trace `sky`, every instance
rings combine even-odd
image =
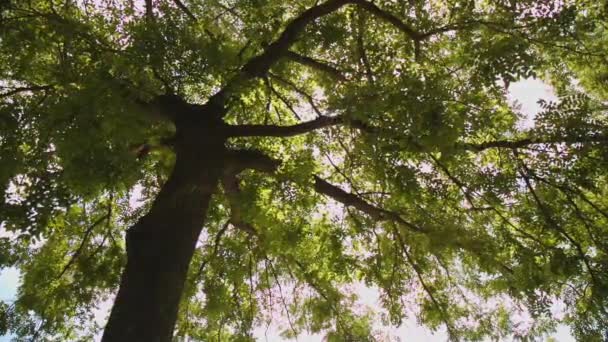
[[[535,115],[541,110],[538,100],[556,101],[556,97],[551,88],[540,80],[528,79],[510,84],[508,97],[512,104],[519,106],[520,110],[525,116],[519,126],[523,128],[532,127]],[[428,342],[447,341],[446,333],[440,330],[434,333],[428,329],[419,325],[414,318],[410,318],[400,327],[382,329],[384,333],[392,337],[399,337],[401,341],[414,342]],[[15,298],[17,287],[19,283],[19,273],[14,267],[0,271],[0,301],[10,301]],[[377,291],[360,285],[358,289],[361,304],[373,308],[380,308]],[[272,326],[267,331],[264,326],[255,330],[254,335],[259,341],[276,342],[288,341],[279,336],[278,328]],[[568,326],[559,326],[556,333],[552,335],[558,342],[572,342],[576,340],[571,336]],[[322,342],[322,335],[302,335],[298,337],[298,342]],[[109,301],[98,315],[100,322],[105,321],[105,312],[109,307]],[[0,336],[0,342],[7,342],[11,339],[6,336]]]

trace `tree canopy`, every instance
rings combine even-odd
[[[608,333],[608,31],[605,1],[554,0],[320,0],[11,0],[0,2],[0,183],[5,196],[0,208],[0,268],[17,267],[23,276],[16,301],[0,304],[0,334],[11,332],[20,340],[88,340],[100,331],[93,318],[96,306],[118,293],[103,341],[149,341],[141,330],[161,341],[171,341],[171,335],[199,341],[250,341],[254,327],[278,321],[287,339],[306,331],[325,334],[329,341],[383,340],[381,325],[400,325],[408,316],[433,329],[443,328],[453,340],[536,338],[566,323],[580,341],[602,341]],[[553,85],[560,100],[545,103],[531,125],[522,125],[523,115],[511,107],[506,97],[510,83],[533,76]],[[355,287],[377,288],[383,304],[378,313],[359,309]],[[563,316],[552,315],[554,303],[564,303]],[[519,316],[533,318],[523,328]]]

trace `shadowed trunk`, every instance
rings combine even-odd
[[[126,235],[127,263],[122,275],[120,286],[102,341],[130,341],[162,342],[171,341],[180,301],[189,265],[200,233],[205,222],[206,213],[211,197],[216,190],[218,181],[223,168],[225,154],[224,141],[220,130],[211,130],[212,125],[201,123],[178,131],[176,150],[176,163],[172,173],[155,200],[150,211],[128,230]]]

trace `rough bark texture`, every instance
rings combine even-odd
[[[211,197],[216,190],[226,157],[225,142],[220,123],[216,122],[205,113],[197,113],[197,120],[178,126],[175,149],[177,159],[173,172],[154,202],[150,211],[128,230],[126,235],[127,263],[123,272],[120,286],[102,341],[131,341],[162,342],[171,341],[180,301],[189,265],[200,233],[203,227],[207,210]]]

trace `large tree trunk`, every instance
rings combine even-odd
[[[189,265],[200,233],[204,224],[206,213],[211,197],[215,191],[223,167],[224,149],[224,139],[217,136],[217,132],[210,132],[209,127],[192,127],[184,138],[183,133],[176,151],[177,160],[173,172],[155,200],[150,211],[129,229],[126,235],[127,263],[122,275],[120,286],[102,341],[133,341],[160,342],[171,341],[180,302]]]

